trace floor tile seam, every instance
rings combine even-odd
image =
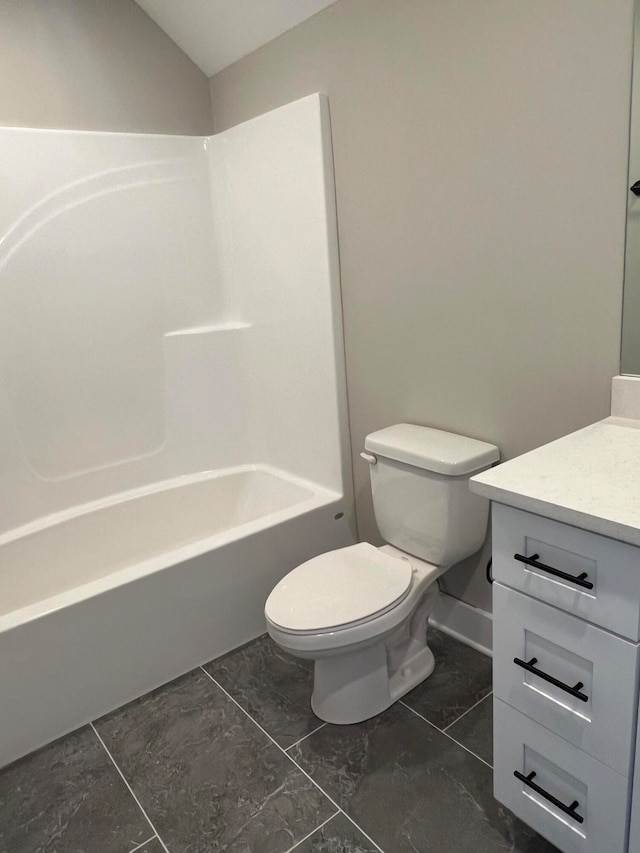
[[[199,667],[230,697],[259,728],[266,732],[251,712],[244,707],[239,700],[235,699],[230,692],[225,689],[206,669],[207,663]],[[297,746],[307,738],[326,726],[326,722],[321,722],[318,726],[288,746],[283,747],[279,744],[277,745],[284,750],[292,749]],[[252,641],[246,645],[250,645]]]
[[[128,851],[128,853],[135,853],[158,837],[155,833],[152,836]]]
[[[127,788],[150,827],[155,836],[158,840],[165,853],[169,853],[168,849],[157,830],[125,776],[121,769],[92,722],[89,724],[95,735],[118,773],[122,779]],[[150,839],[143,843],[149,843]]]
[[[342,808],[338,807],[340,812],[356,829],[366,840],[370,842],[379,853],[385,853],[382,849],[373,839],[369,834],[365,832],[359,824],[345,811]],[[326,797],[328,796],[324,790],[318,785],[318,787]],[[299,768],[304,773],[305,771],[294,761],[295,766]],[[316,784],[312,778],[305,773],[311,780],[315,784]]]
[[[336,812],[316,827],[299,841],[287,850],[286,853],[292,853],[302,844],[331,821],[338,815],[341,813],[339,809]]]
[[[327,725],[324,721],[317,727],[289,746],[285,748],[285,751],[292,749],[297,746],[309,737],[317,732]]]
[[[356,823],[322,787],[304,768],[299,765],[291,755],[282,747],[274,739],[228,692],[215,678],[202,667],[202,670],[213,683],[244,713],[269,740],[294,766],[301,773],[314,785],[339,813],[343,814],[348,821],[374,846],[379,853],[384,853],[381,847]]]
[[[487,694],[482,697],[469,708],[465,711],[458,717],[441,730],[445,733],[453,726],[461,720],[475,708],[491,696],[492,696],[493,690],[491,689]]]
[[[417,711],[404,703],[402,700],[399,700],[400,704],[402,705],[438,732],[463,749],[490,769],[493,770],[493,766],[479,756],[463,744],[458,741],[449,734],[438,727]]]

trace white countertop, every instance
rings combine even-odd
[[[554,519],[616,539],[640,546],[640,421],[616,417],[610,417],[481,473],[470,479],[471,490],[492,500]]]

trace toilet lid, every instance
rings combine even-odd
[[[303,563],[282,579],[272,591],[265,605],[265,613],[270,622],[288,631],[319,632],[368,619],[392,607],[406,597],[411,586],[412,568],[408,560],[390,556],[370,544],[362,543],[353,546],[328,552]]]

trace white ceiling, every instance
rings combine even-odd
[[[147,13],[209,77],[255,50],[330,5],[337,0],[135,0]]]

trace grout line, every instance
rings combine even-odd
[[[135,853],[143,847],[148,844],[153,840],[157,838],[158,837],[155,833],[154,835],[147,839],[130,850],[129,853]]]
[[[316,728],[285,749],[285,751],[292,749],[297,746],[309,737],[327,725],[324,721]]]
[[[445,734],[448,730],[450,728],[458,722],[471,711],[484,701],[491,696],[493,691],[491,689],[489,692],[468,709],[452,722],[443,729],[441,730]]]
[[[337,811],[322,823],[310,832],[303,838],[293,846],[287,849],[286,853],[291,853],[318,831],[337,816],[341,811]]]
[[[440,729],[434,724],[414,709],[407,705],[402,700],[398,700],[402,705],[437,731],[462,748],[471,755],[491,769],[493,770],[492,765],[487,762],[463,744],[444,731]]]
[[[148,823],[154,834],[158,839],[165,853],[169,853],[168,849],[162,839],[139,800],[115,760],[113,756],[109,750],[92,722],[89,724],[125,784]]]
[[[380,853],[384,853],[381,847],[357,824],[353,818],[338,806],[340,812],[375,848]],[[318,784],[292,759],[295,766],[310,779],[331,802],[334,802]]]
[[[369,836],[307,772],[292,758],[245,709],[202,667],[200,667],[210,680],[242,711],[302,774],[308,778],[309,780],[346,819],[372,844],[379,853],[384,853],[381,847]]]

